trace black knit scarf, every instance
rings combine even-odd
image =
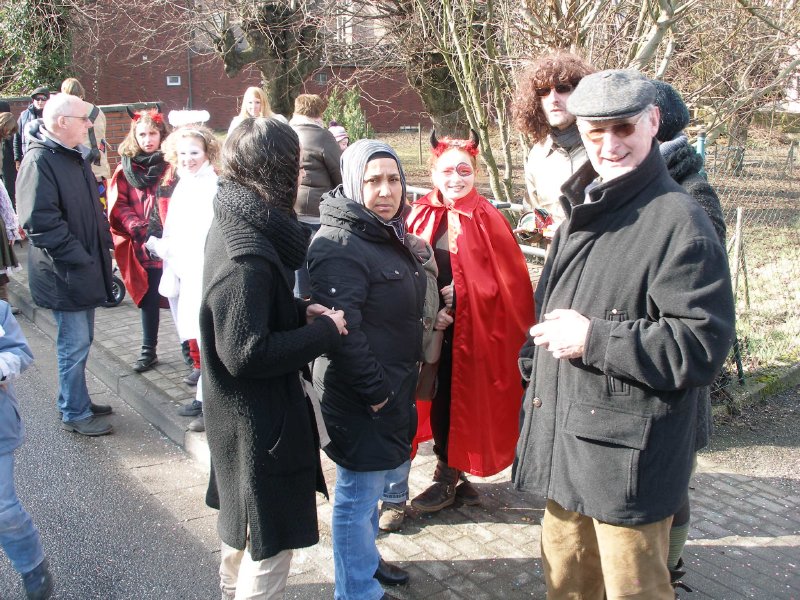
[[[158,182],[166,167],[163,153],[160,150],[149,154],[140,154],[133,157],[122,156],[122,162],[123,172],[129,184],[135,188],[142,190],[152,186]]]
[[[268,201],[249,188],[227,179],[219,178],[216,200],[219,208],[235,218],[242,219],[261,232],[269,241],[285,266],[296,271],[305,261],[308,239],[306,231],[294,215],[290,215],[270,205]]]

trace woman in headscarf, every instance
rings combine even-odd
[[[320,208],[321,228],[311,243],[308,256],[313,301],[345,311],[349,333],[339,348],[314,361],[314,384],[321,394],[323,416],[332,442],[323,449],[338,467],[332,518],[336,600],[377,600],[387,597],[380,586],[401,584],[408,580],[408,573],[382,560],[375,543],[378,527],[378,504],[387,477],[395,470],[407,466],[417,422],[414,398],[423,334],[422,316],[427,276],[406,232],[404,219],[405,177],[396,153],[385,143],[362,139],[346,149],[341,158],[342,185],[324,196]]]
[[[320,439],[312,405],[307,399],[299,373],[322,352],[335,351],[347,333],[343,312],[293,298],[293,274],[305,257],[307,236],[292,211],[298,186],[300,145],[292,128],[273,119],[247,118],[234,130],[224,146],[213,219],[206,242],[200,321],[204,418],[212,465],[207,504],[219,510],[218,529],[222,541],[220,575],[223,598],[282,598],[294,548],[308,547],[319,541],[315,490],[327,494],[319,456]]]

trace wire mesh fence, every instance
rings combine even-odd
[[[720,199],[726,222],[731,273],[737,304],[737,345],[721,377],[716,383],[714,398],[725,401],[735,394],[735,384],[745,379],[768,382],[800,360],[800,164],[797,141],[786,144],[761,144],[744,148],[720,145],[710,146],[706,152],[705,170]]]

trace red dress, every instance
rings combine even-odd
[[[482,477],[493,475],[512,464],[519,431],[519,413],[523,390],[517,363],[518,354],[535,319],[532,287],[525,259],[504,216],[474,189],[466,196],[447,208],[436,189],[416,202],[407,219],[408,231],[430,242],[442,219],[447,219],[449,245],[456,301],[456,310],[454,327],[450,424],[447,454],[448,466]],[[418,401],[419,424],[415,443],[430,439],[429,401]]]

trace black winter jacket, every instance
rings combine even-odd
[[[338,347],[340,336],[334,323],[325,316],[306,324],[305,311],[307,304],[293,297],[293,272],[304,259],[305,232],[295,220],[268,208],[264,200],[246,188],[221,178],[214,204],[215,215],[206,241],[200,321],[205,424],[213,468],[206,503],[220,510],[217,527],[222,541],[238,550],[245,547],[248,525],[250,530],[250,551],[255,562],[272,556],[285,549],[307,547],[319,541],[315,490],[327,494],[320,464],[319,444],[313,415],[300,382],[299,372],[318,355]]]
[[[638,168],[591,190],[592,203],[584,204],[584,189],[597,176],[589,162],[562,186],[567,220],[559,227],[536,292],[537,317],[555,309],[573,309],[591,320],[582,358],[559,361],[539,346],[533,351],[532,369],[522,374],[531,378],[523,403],[523,418],[514,472],[515,487],[544,494],[566,509],[614,524],[645,524],[673,515],[684,501],[695,448],[696,403],[701,388],[711,382],[730,349],[734,334],[734,308],[726,255],[704,210],[669,176],[656,144]],[[523,364],[532,344],[530,339],[521,353]]]
[[[685,189],[687,193],[699,203],[711,220],[720,242],[724,247],[726,243],[726,226],[719,198],[714,189],[701,173],[704,161],[702,156],[689,144],[687,139],[683,135],[682,143],[665,155],[662,147],[662,151],[670,176]],[[713,430],[713,424],[710,393],[710,387],[705,387],[698,397],[697,418],[697,425],[695,445],[696,451],[705,448],[709,443]]]
[[[323,413],[331,442],[325,449],[332,461],[355,472],[394,469],[410,458],[411,442],[416,431],[417,419],[414,395],[421,356],[423,307],[426,288],[426,275],[422,265],[409,249],[400,242],[392,229],[364,207],[347,199],[339,189],[323,197],[321,208],[321,228],[311,243],[308,260],[314,302],[344,310],[349,331],[340,348],[321,357],[314,365],[314,383],[320,393]],[[387,404],[376,413],[370,408],[388,399]]]
[[[300,140],[302,149],[301,156],[301,165],[303,169],[303,178],[300,184],[294,208],[301,221],[318,222],[320,213],[319,206],[321,197],[326,193],[332,191],[342,183],[342,178],[340,168],[341,149],[332,134],[325,128],[315,124],[305,123],[292,125]]]
[[[110,249],[112,245],[109,225],[99,200],[96,181],[88,164],[79,150],[66,148],[42,134],[42,129],[37,129],[35,136],[31,139],[17,176],[17,204],[20,222],[32,244],[28,252],[28,279],[32,297],[36,304],[45,308],[66,311],[84,310],[100,306],[112,297]]]

